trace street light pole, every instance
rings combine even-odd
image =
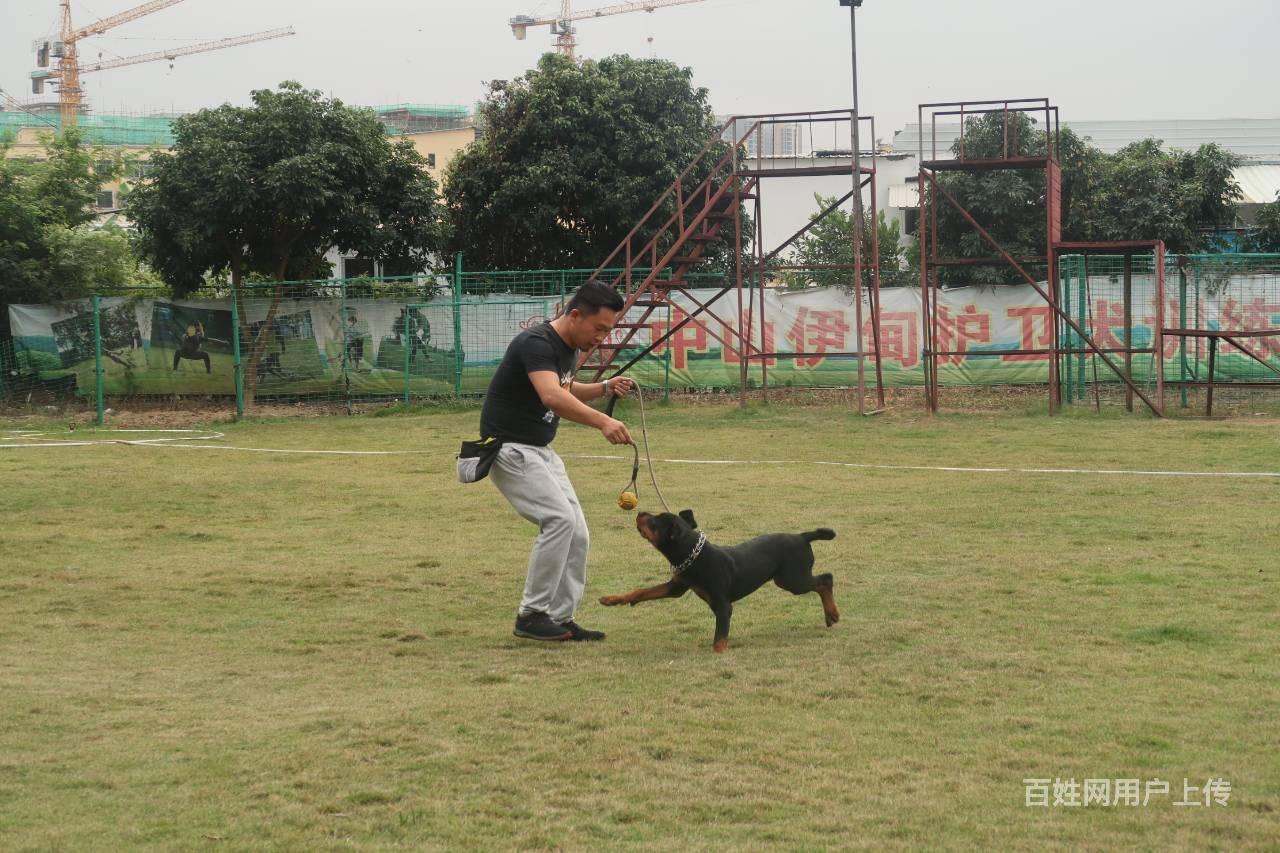
[[[860,150],[860,121],[858,87],[856,25],[856,11],[864,0],[839,0],[841,6],[848,6],[850,11],[851,53],[853,104],[851,116],[851,143],[853,186],[853,250],[856,341],[858,356],[858,412],[865,415],[865,356],[863,334],[862,288],[863,278],[862,245],[865,228],[862,195],[862,180]]]

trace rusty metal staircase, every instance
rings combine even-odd
[[[713,244],[726,244],[732,252],[741,255],[742,202],[754,199],[760,178],[742,174],[739,168],[743,152],[739,146],[724,141],[725,134],[735,120],[731,119],[706,145],[592,275],[623,293],[625,304],[610,338],[584,355],[578,370],[589,375],[591,381],[622,373],[709,307],[714,298],[699,307],[618,367],[619,355],[634,347],[633,341],[655,311],[668,305],[670,292],[678,290],[688,295],[688,274],[704,260]],[[620,270],[610,278],[605,278],[603,271],[610,268]],[[707,175],[695,184],[696,176],[704,170]],[[739,346],[748,346],[738,334]]]

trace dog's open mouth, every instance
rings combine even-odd
[[[655,545],[657,544],[658,535],[652,524],[653,516],[646,512],[639,512],[636,517],[636,526],[638,531],[646,540]]]

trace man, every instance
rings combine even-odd
[[[286,352],[286,336],[290,329],[290,323],[282,317],[278,315],[273,319],[272,326],[272,335],[274,342],[278,345],[280,354]]]
[[[420,309],[415,308],[411,310],[406,306],[401,308],[400,315],[395,319],[392,331],[396,342],[401,345],[410,348],[410,359],[416,359],[417,354],[421,351],[425,354],[430,340],[430,326]],[[407,331],[408,339],[404,340]]]
[[[367,334],[367,328],[363,322],[358,320],[357,312],[350,308],[345,336],[346,337],[345,348],[346,366],[354,371],[358,371],[364,355],[364,339]]]
[[[573,295],[560,317],[521,332],[511,343],[488,388],[481,415],[481,436],[501,439],[503,443],[490,471],[493,482],[520,515],[540,527],[529,562],[524,592],[515,625],[515,636],[536,640],[603,640],[605,635],[579,626],[573,619],[585,588],[589,534],[581,506],[560,457],[549,447],[561,417],[599,430],[613,444],[630,444],[631,435],[623,423],[585,404],[589,400],[626,394],[635,386],[629,378],[615,377],[602,383],[575,383],[574,378],[578,351],[586,352],[609,336],[625,303],[617,292],[592,279]]]
[[[207,339],[201,322],[197,321],[186,327],[185,333],[181,336],[178,349],[174,353],[172,369],[177,371],[181,359],[202,360],[206,368],[206,373],[211,373],[211,362],[209,354],[203,350],[203,343]]]

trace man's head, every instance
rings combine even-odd
[[[592,279],[583,284],[570,299],[562,316],[565,336],[570,344],[580,351],[588,351],[594,346],[604,341],[612,330],[624,305],[623,297],[611,288],[596,280]]]

